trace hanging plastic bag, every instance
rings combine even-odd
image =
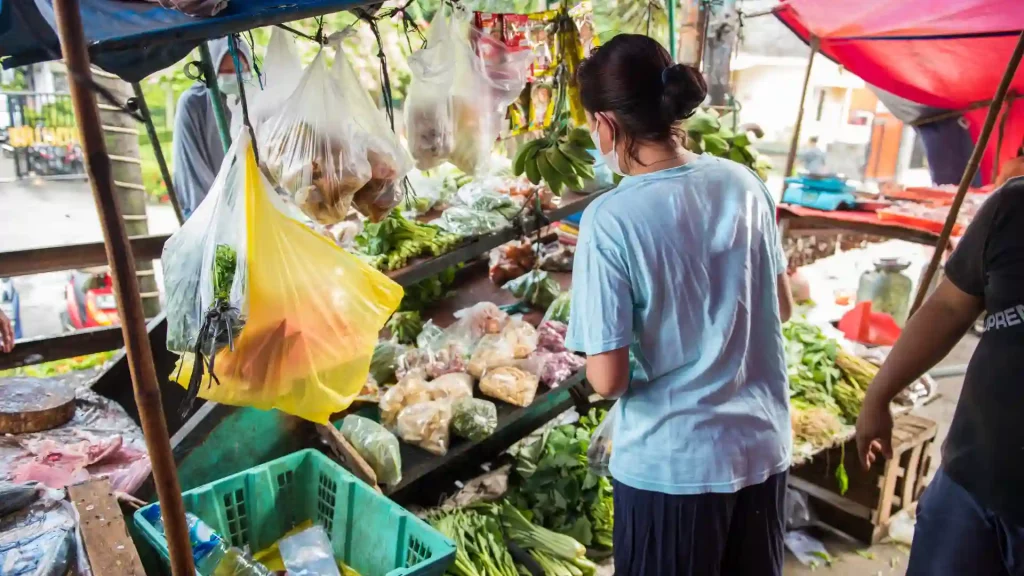
[[[362,133],[360,139],[370,171],[370,179],[355,192],[353,202],[357,210],[373,222],[379,222],[404,200],[402,181],[413,167],[413,161],[399,140],[381,111],[363,88],[358,76],[341,46],[341,42],[351,31],[332,35],[328,42],[335,46],[337,51],[331,72],[342,92],[343,102],[347,104],[347,111]]]
[[[588,464],[592,473],[599,476],[610,476],[609,466],[611,458],[616,417],[619,409],[617,402],[607,413],[605,417],[592,434],[587,454]]]
[[[262,89],[254,92],[249,106],[250,119],[254,126],[258,126],[266,119],[275,115],[294,92],[303,77],[303,69],[293,35],[277,27],[272,29],[260,72]]]
[[[373,470],[379,483],[390,486],[394,486],[400,482],[402,469],[399,442],[396,437],[381,425],[367,418],[351,414],[342,419],[341,433]]]
[[[454,148],[454,130],[451,89],[455,74],[455,62],[452,55],[456,47],[443,3],[434,15],[427,33],[426,46],[409,57],[412,78],[407,91],[408,95],[404,107],[406,134],[411,154],[420,170],[426,170],[436,167],[448,159]]]
[[[469,24],[469,15],[457,10],[453,19],[456,40],[453,52],[455,63],[455,78],[452,90],[452,102],[454,118],[455,146],[450,159],[458,168],[469,174],[479,174],[485,172],[489,164],[493,144],[497,140],[507,108],[521,93],[526,83],[529,65],[534,56],[530,50],[514,51]]]
[[[215,208],[228,199],[244,206],[244,216],[239,226],[244,232],[244,251],[237,254],[238,267],[229,294],[244,293],[240,306],[245,322],[241,335],[212,355],[208,362],[214,377],[202,369],[192,381],[194,365],[202,368],[205,362],[184,354],[172,377],[187,389],[197,385],[199,396],[215,402],[266,409],[274,408],[325,425],[330,415],[348,407],[365,383],[377,335],[402,298],[402,287],[287,215],[283,200],[276,195],[256,164],[248,139],[244,133],[239,140],[235,167],[224,172],[244,167],[243,192],[213,198]],[[168,277],[189,271],[187,266],[166,271]],[[214,289],[218,285],[201,281],[200,290]],[[192,219],[176,235],[189,232]],[[170,280],[168,301],[181,296],[169,293],[173,284]],[[201,212],[212,198],[208,197],[199,208]],[[197,276],[206,272],[192,269]],[[165,251],[173,249],[173,241]]]
[[[279,107],[278,111],[259,125],[257,135],[261,161],[274,181],[290,194],[297,205],[308,215],[321,224],[332,225],[346,218],[354,195],[370,181],[372,175],[367,156],[367,137],[353,118],[354,111],[342,88],[328,69],[322,49],[303,74],[295,90]]]

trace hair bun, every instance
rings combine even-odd
[[[690,117],[707,96],[707,85],[702,75],[695,67],[684,64],[674,64],[663,69],[662,76],[663,90],[660,104],[662,113],[665,118],[673,122]]]

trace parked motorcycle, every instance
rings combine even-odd
[[[69,273],[65,291],[66,309],[59,313],[64,331],[72,331],[81,329],[119,325],[119,317],[111,277],[106,267],[101,267],[73,271]]]

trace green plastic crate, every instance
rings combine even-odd
[[[335,556],[364,576],[441,576],[454,559],[455,545],[423,521],[363,483],[342,467],[318,451],[306,449],[183,493],[184,507],[204,521],[233,546],[256,552],[270,546],[295,526],[308,520],[323,526],[330,536]],[[165,537],[142,516],[143,508],[134,514],[136,525],[145,538],[167,562],[168,551]]]

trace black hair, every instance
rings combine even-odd
[[[581,63],[576,75],[584,109],[591,113],[606,112],[614,113],[617,126],[613,127],[615,138],[625,140],[628,160],[639,162],[635,153],[636,142],[666,142],[681,139],[685,136],[680,122],[692,116],[707,94],[706,81],[695,67],[673,62],[669,53],[661,44],[647,36],[632,34],[622,34],[614,37]]]

